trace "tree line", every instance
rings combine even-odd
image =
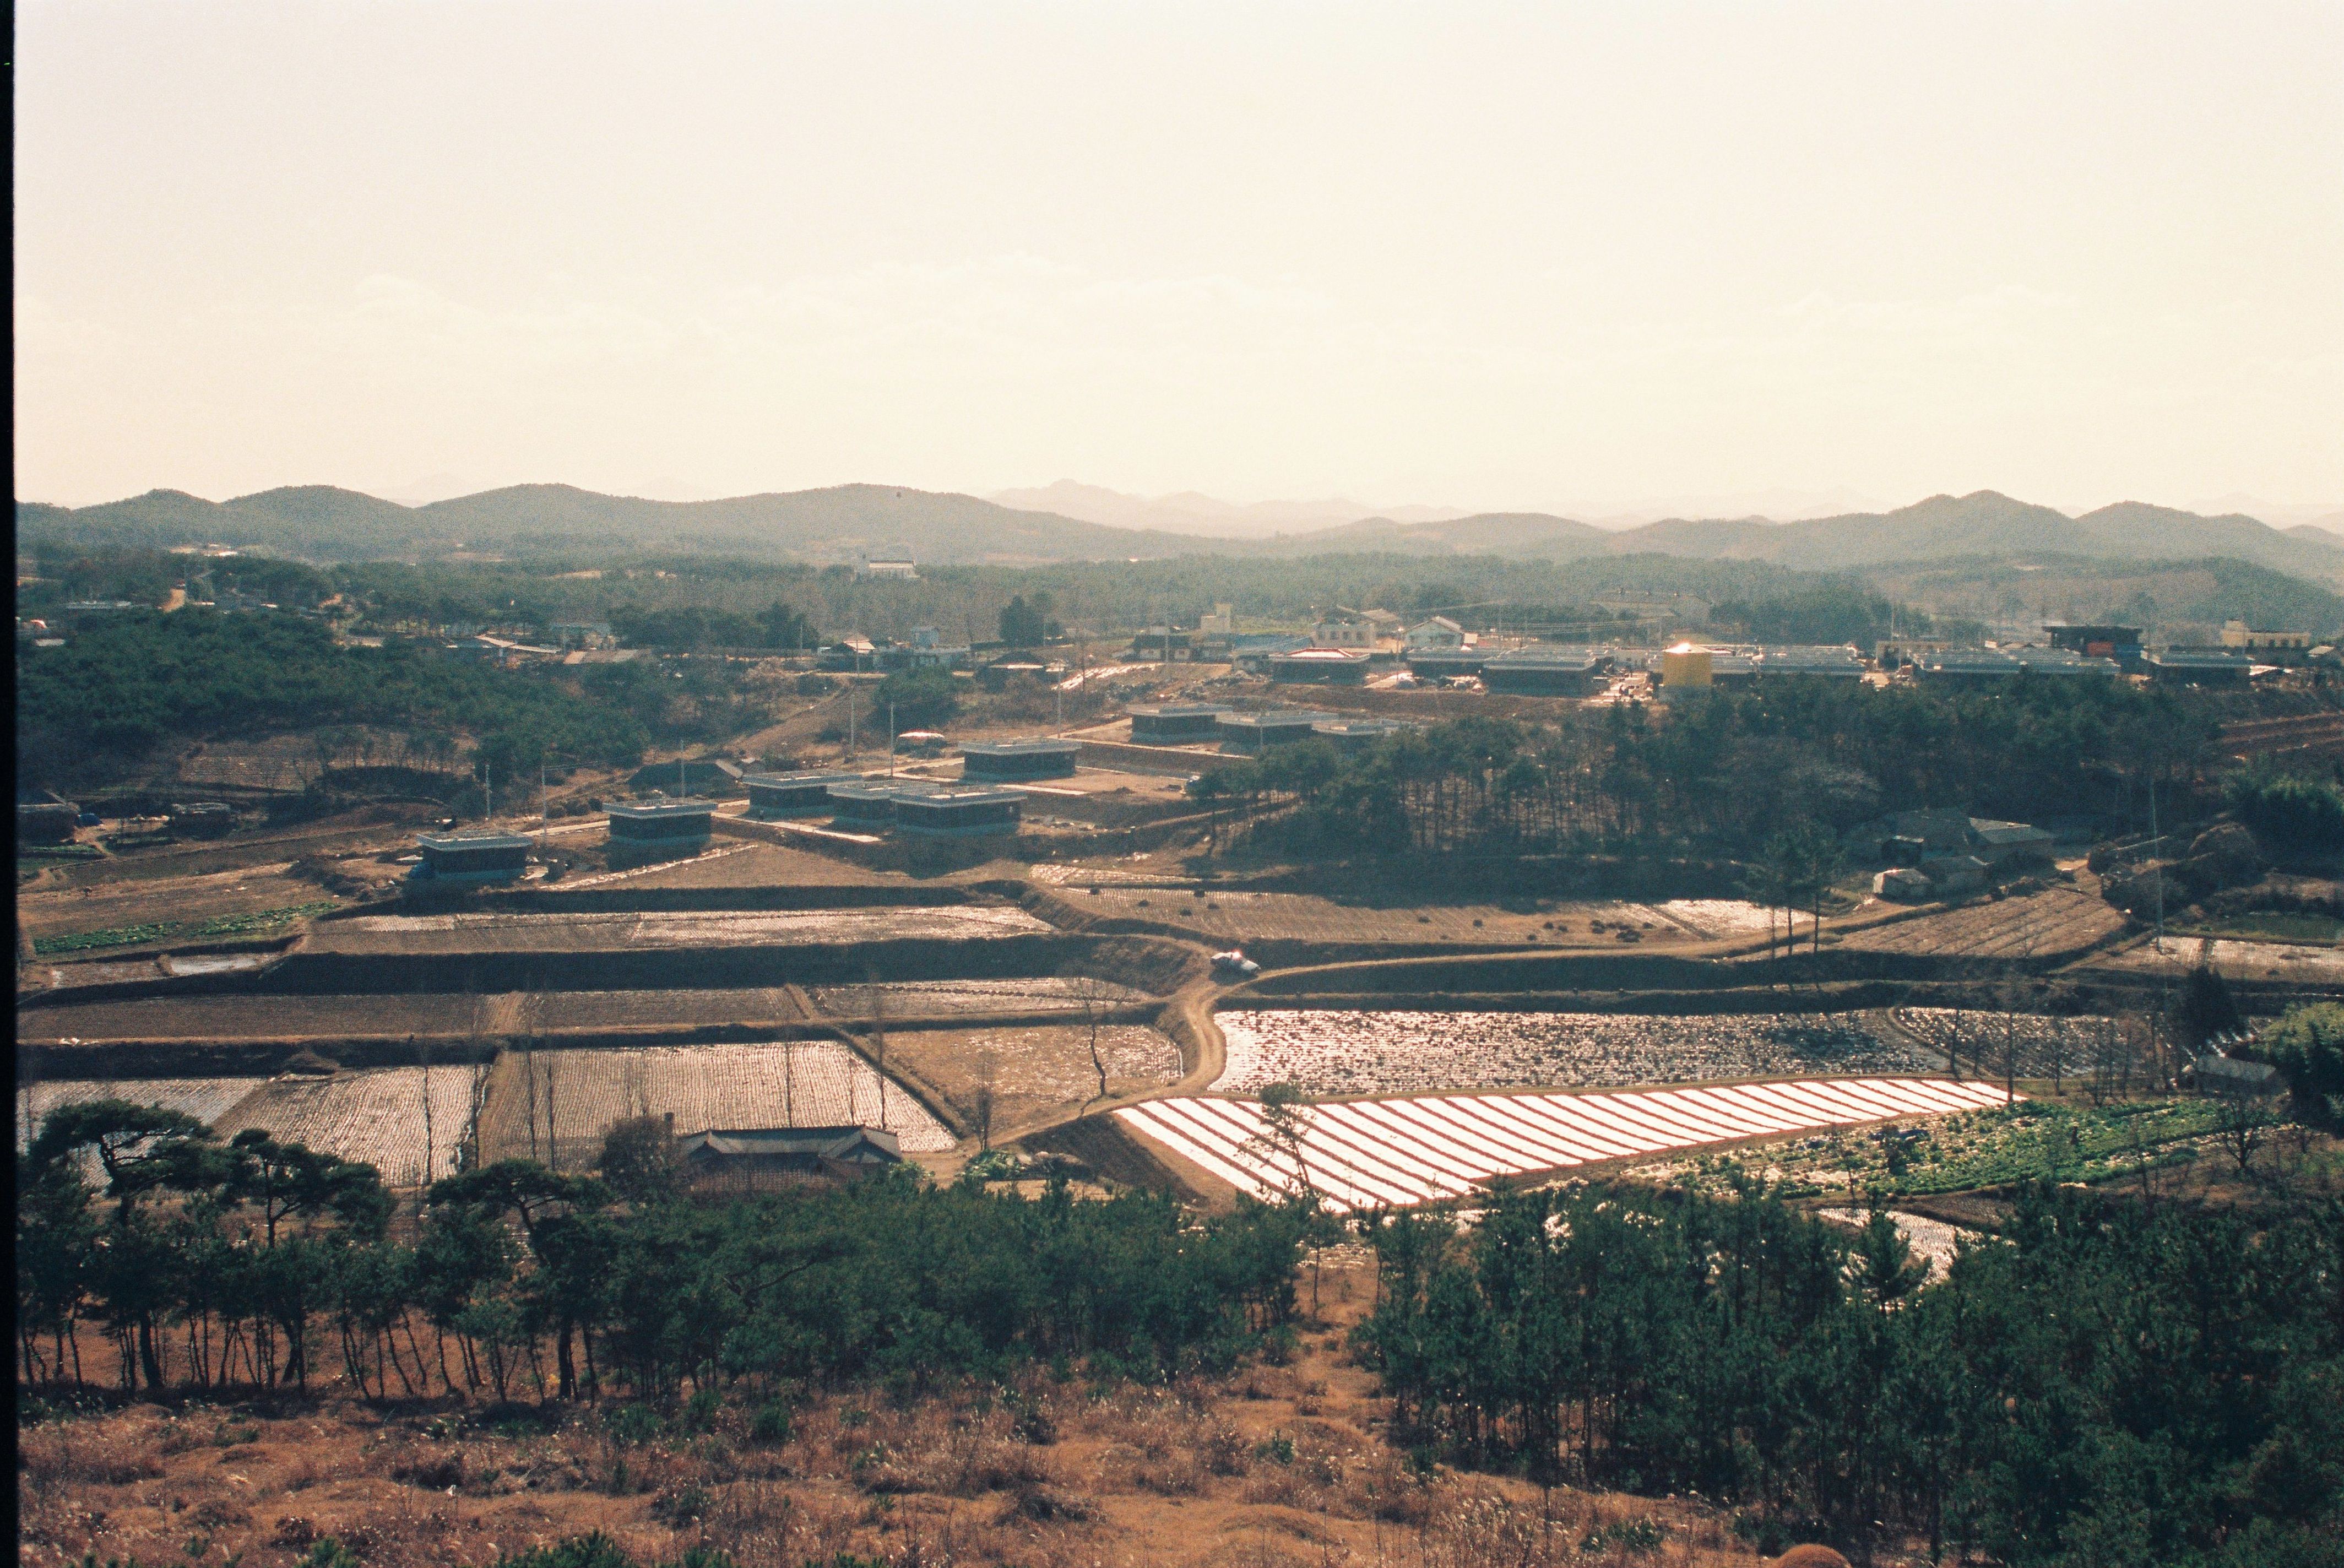
[[[1987,816],[2034,819],[2053,801],[2062,814],[2142,817],[2150,786],[2169,813],[2216,757],[2214,723],[2167,692],[2020,677],[1989,691],[1947,692],[1795,679],[1692,694],[1656,723],[1640,704],[1616,705],[1538,725],[1475,715],[1389,736],[1348,759],[1318,743],[1282,747],[1191,783],[1195,799],[1239,805],[1264,844],[1300,854],[1367,845],[1424,855],[1588,852],[1751,855],[1779,850],[1794,888],[1814,881],[1810,840],[1896,810],[1953,806]]]
[[[1466,1236],[1443,1215],[1391,1215],[1374,1222],[1380,1301],[1355,1336],[1396,1401],[1395,1437],[1476,1462],[1645,1492],[1686,1492],[1755,1508],[1850,1546],[1925,1535],[1933,1557],[1975,1551],[2007,1564],[2326,1564],[2337,1562],[2344,1438],[2344,1203],[2265,1223],[2234,1211],[2134,1206],[2045,1184],[2025,1189],[2002,1238],[1964,1244],[1945,1276],[1930,1281],[1884,1213],[1849,1236],[1749,1187],[1725,1200],[1602,1189],[1501,1194]]]
[[[646,1121],[615,1129],[601,1177],[556,1172],[530,1160],[506,1160],[432,1183],[414,1213],[401,1213],[375,1170],[249,1129],[224,1142],[186,1113],[106,1099],[51,1112],[17,1163],[16,1317],[21,1376],[28,1385],[105,1381],[147,1391],[308,1387],[332,1364],[366,1398],[450,1393],[490,1399],[629,1397],[662,1401],[710,1390],[770,1399],[784,1387],[874,1379],[914,1391],[936,1379],[989,1375],[1037,1357],[1154,1381],[1183,1369],[1226,1365],[1292,1317],[1301,1218],[1262,1205],[1205,1221],[1149,1193],[1077,1200],[1061,1181],[1033,1200],[970,1181],[939,1189],[905,1166],[847,1188],[707,1201],[679,1189],[665,1131]]]

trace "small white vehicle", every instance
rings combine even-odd
[[[1248,978],[1260,973],[1260,965],[1246,957],[1241,949],[1233,949],[1214,954],[1211,958],[1212,968],[1217,976],[1226,978]]]

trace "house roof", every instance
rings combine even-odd
[[[1056,756],[1079,753],[1080,742],[1046,737],[1033,737],[995,742],[965,742],[959,746],[964,757],[974,755],[1002,757],[1050,755]]]
[[[687,1159],[696,1153],[741,1156],[799,1155],[820,1158],[838,1158],[874,1149],[888,1159],[901,1158],[898,1135],[886,1128],[854,1125],[811,1128],[709,1129],[681,1139],[681,1151]]]
[[[656,794],[643,799],[609,803],[605,808],[609,814],[641,820],[655,820],[665,817],[712,814],[716,808],[714,802],[692,797],[667,797]]]
[[[480,832],[468,834],[419,835],[417,840],[419,846],[431,853],[452,853],[474,851],[528,849],[535,842],[524,835],[502,833]]]

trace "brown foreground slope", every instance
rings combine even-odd
[[[1384,1439],[1385,1401],[1342,1347],[1342,1332],[1369,1308],[1373,1274],[1360,1263],[1330,1262],[1317,1284],[1321,1308],[1288,1362],[1157,1390],[1029,1373],[1016,1389],[935,1392],[897,1402],[875,1390],[812,1397],[794,1409],[787,1438],[758,1437],[750,1411],[728,1406],[701,1426],[622,1442],[612,1408],[366,1404],[329,1390],[312,1399],[129,1407],[20,1428],[20,1563],[126,1559],[285,1568],[327,1534],[354,1549],[363,1568],[475,1564],[599,1528],[649,1563],[703,1543],[729,1552],[743,1568],[795,1568],[849,1551],[893,1564],[1176,1564],[1210,1568],[1399,1562],[1515,1568],[1632,1563],[1658,1567],[1755,1563],[1723,1512],[1702,1503],[1542,1489],[1521,1481],[1417,1470]]]

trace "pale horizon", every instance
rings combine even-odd
[[[1071,479],[1129,494],[1617,517],[1677,498],[1855,495],[1872,510],[1986,489],[2076,513],[2125,499],[2200,511],[2343,507],[2344,6],[2183,5],[1359,6],[251,5],[47,4],[18,11],[15,254],[17,496],[77,506],[169,488],[215,499],[318,482],[400,500],[536,481],[678,500],[878,482],[985,496]]]

